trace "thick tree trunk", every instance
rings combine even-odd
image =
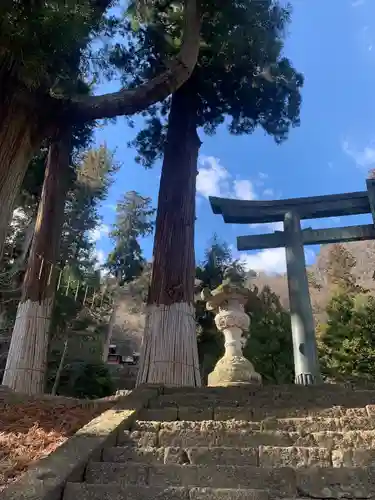
[[[57,272],[53,272],[53,266],[58,256],[67,187],[67,173],[70,156],[70,132],[65,132],[50,146],[42,194],[26,273],[23,285],[23,293],[18,309],[2,384],[16,391],[31,394],[43,393],[44,388],[48,343],[48,335],[55,294],[55,283]]]
[[[0,83],[0,260],[2,255],[5,239],[7,234],[15,200],[18,194],[29,163],[35,151],[40,145],[42,138],[42,134],[37,129],[35,117],[27,108],[23,109],[20,105],[16,103],[16,99],[6,103],[4,98],[2,87]]]
[[[154,247],[152,276],[148,299],[146,322],[141,354],[141,361],[137,384],[146,383],[160,383],[173,386],[201,386],[197,346],[194,301],[194,290],[195,268],[194,243],[195,206],[197,163],[200,141],[196,130],[197,116],[197,107],[195,90],[190,80],[173,95],[160,185]]]

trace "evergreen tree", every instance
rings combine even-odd
[[[290,315],[281,305],[279,297],[266,285],[261,291],[257,287],[253,287],[249,295],[249,300],[245,307],[246,312],[250,315],[251,322],[247,340],[243,351],[245,356],[254,364],[255,370],[261,374],[265,383],[282,384],[290,384],[294,382],[294,366],[292,337]]]
[[[216,234],[215,234],[212,239],[209,246],[205,252],[205,257],[203,262],[200,266],[196,268],[196,277],[208,288],[213,289],[220,285],[223,280],[225,270],[232,262],[232,254],[230,249],[226,242],[220,240]]]
[[[82,0],[78,5],[75,1],[21,2],[6,0],[0,4],[1,31],[0,37],[0,177],[2,181],[0,185],[0,252],[1,256],[12,209],[20,188],[27,166],[33,155],[40,147],[43,140],[53,138],[64,129],[68,129],[77,123],[87,123],[98,119],[134,114],[165,98],[188,78],[196,62],[199,45],[200,18],[197,12],[196,0],[186,0],[181,49],[174,59],[159,65],[160,70],[154,78],[104,96],[88,96],[87,87],[81,83],[93,77],[94,82],[104,74],[111,79],[114,73],[110,59],[105,58],[107,42],[103,47],[94,43],[101,39],[129,35],[131,31],[130,22],[124,22],[122,12],[116,17],[114,13],[106,14],[107,9],[113,5],[113,0]]]
[[[114,249],[109,255],[107,260],[106,267],[118,280],[120,286],[127,282],[131,281],[140,275],[146,263],[139,243],[139,238],[144,237],[152,233],[154,224],[151,218],[154,214],[155,210],[151,208],[151,199],[143,197],[134,191],[128,191],[117,205],[117,212],[116,221],[110,234],[115,243]]]
[[[323,372],[326,376],[338,380],[368,380],[375,381],[375,338],[374,334],[375,324],[375,298],[368,294],[365,301],[361,300],[360,308],[356,304],[356,295],[342,293],[332,298],[327,308],[328,319],[320,338],[319,346]]]
[[[194,238],[196,178],[198,154],[201,143],[197,133],[198,126],[210,135],[227,119],[230,132],[236,135],[252,133],[259,125],[279,143],[286,139],[290,128],[299,125],[300,94],[303,78],[283,55],[283,40],[290,17],[290,9],[272,0],[265,0],[260,2],[223,0],[218,11],[216,3],[202,2],[202,20],[201,41],[198,62],[189,80],[160,105],[149,110],[146,126],[137,136],[132,145],[136,147],[138,161],[149,168],[158,158],[163,157],[154,247],[154,265],[148,301],[148,330],[145,334],[144,351],[139,374],[138,382],[200,385],[196,362],[195,326],[192,320],[194,286]],[[139,27],[138,38],[130,46],[133,59],[118,58],[118,63],[126,65],[136,83],[157,71],[159,58],[176,52],[180,44],[181,11],[175,3],[167,7],[156,0],[151,16],[153,25]],[[171,349],[162,349],[161,345],[168,345]],[[163,325],[162,332],[158,325]]]
[[[350,293],[356,291],[356,278],[353,274],[353,270],[356,264],[356,260],[349,250],[341,243],[334,243],[330,249],[327,267],[327,271],[328,283],[332,291],[337,293],[345,291]]]
[[[77,158],[76,178],[68,194],[65,206],[65,217],[62,235],[60,257],[61,266],[68,264],[72,273],[73,269],[76,278],[87,279],[93,272],[95,264],[95,242],[90,238],[90,234],[99,229],[103,220],[98,211],[100,204],[107,198],[109,188],[113,181],[113,177],[119,168],[114,159],[114,153],[108,150],[103,144],[100,148],[87,150]]]

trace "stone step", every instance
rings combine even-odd
[[[164,465],[156,466],[102,462],[90,462],[86,471],[86,482],[95,485],[110,485],[115,483],[119,486],[145,486],[161,488],[176,487],[190,487],[225,489],[238,489],[267,490],[272,497],[280,497],[295,498],[296,496],[321,499],[338,499],[343,498],[362,499],[369,499],[375,497],[375,468],[371,467],[358,468],[346,467],[331,468],[327,467],[304,467],[295,469],[291,467],[266,467],[242,466]],[[71,500],[66,495],[65,500]]]
[[[344,386],[340,384],[324,383],[319,385],[309,386],[305,386],[293,384],[275,384],[223,387],[164,387],[162,390],[162,396],[169,396],[178,397],[188,395],[199,397],[223,399],[245,399],[251,397],[261,396],[266,397],[275,397],[293,395],[293,397],[311,394],[315,397],[324,394],[336,394],[349,395],[354,393],[369,394],[375,395],[375,387],[355,387],[351,385]]]
[[[183,409],[182,412],[194,408],[209,415],[213,408],[224,407],[231,407],[250,412],[252,420],[258,420],[271,415],[279,417],[292,416],[318,415],[327,416],[339,416],[334,407],[342,407],[341,411],[359,408],[360,416],[366,416],[366,406],[375,404],[375,391],[358,391],[333,389],[327,390],[317,390],[313,388],[293,389],[290,386],[288,391],[273,390],[273,393],[252,391],[230,391],[219,393],[209,391],[178,392],[174,394],[164,394],[151,402],[151,407],[155,409],[168,408]],[[186,418],[182,413],[179,418]]]
[[[103,462],[130,462],[152,464],[223,465],[246,465],[274,467],[286,466],[297,467],[315,466],[328,467],[332,466],[332,456],[330,450],[325,448],[309,447],[283,447],[262,446],[250,448],[218,447],[191,447],[187,448],[177,447],[155,448],[117,447],[108,448],[103,451]],[[375,449],[372,456],[368,453],[363,455],[362,465],[370,465],[375,455]],[[347,451],[345,457],[346,465],[354,465],[350,458],[354,456]],[[359,452],[354,455],[359,459]]]
[[[226,420],[230,419],[249,420],[254,420],[258,421],[270,417],[278,418],[307,417],[329,417],[333,418],[344,417],[375,417],[375,405],[368,402],[362,405],[347,405],[328,403],[319,405],[317,404],[308,404],[288,403],[276,405],[272,405],[272,403],[252,405],[247,402],[243,405],[238,406],[235,404],[231,405],[226,402],[216,402],[209,401],[205,404],[201,404],[192,402],[190,406],[186,406],[187,402],[185,401],[180,404],[176,404],[162,408],[156,407],[144,410],[140,415],[140,419],[145,420],[163,421],[186,420]]]
[[[176,424],[184,424],[187,422],[175,422],[174,427],[168,428],[164,427],[158,432],[136,431],[125,431],[119,435],[118,444],[126,446],[135,446],[144,448],[153,447],[233,447],[257,447],[261,445],[278,446],[291,446],[296,445],[301,437],[298,433],[291,433],[279,431],[262,431],[252,430],[248,427],[241,428],[233,426],[233,428],[200,428],[196,426],[186,427],[180,427]]]
[[[148,500],[269,500],[269,493],[265,490],[243,489],[196,488],[172,487],[164,487],[132,486],[122,487],[124,486],[109,484],[104,485],[81,483],[68,483],[65,489],[63,500]]]
[[[117,483],[123,486],[128,486],[132,485],[158,487],[203,487],[225,489],[245,489],[268,490],[270,494],[282,496],[294,496],[296,491],[296,479],[295,470],[287,467],[279,468],[262,468],[254,466],[237,466],[219,465],[215,466],[199,465],[158,465],[130,464],[106,462],[90,462],[86,470],[85,482],[93,484],[106,484]]]
[[[139,415],[139,419],[134,429],[147,422],[154,422],[157,430],[157,421],[161,427],[165,424],[172,422],[179,422],[181,421],[194,422],[199,426],[199,422],[206,421],[225,422],[229,420],[235,420],[239,422],[247,422],[248,426],[255,430],[279,430],[291,432],[294,431],[314,432],[326,430],[346,431],[351,430],[375,430],[375,415],[357,416],[358,415],[327,417],[311,416],[284,418],[275,418],[269,417],[259,421],[252,420],[252,415],[243,411],[236,416],[234,412],[221,409],[215,416],[217,418],[204,418],[213,415],[209,415],[205,412],[201,412],[198,419],[194,417],[198,416],[194,412],[185,414],[183,418],[172,418],[178,415],[173,413],[168,409],[164,410],[146,410]]]
[[[198,422],[182,421],[161,423],[153,422],[135,422],[135,430],[125,431],[119,435],[117,444],[121,446],[133,446],[145,448],[183,447],[181,448],[198,447],[238,447],[242,448],[257,447],[262,445],[269,446],[289,447],[291,446],[316,447],[332,449],[343,448],[366,448],[371,449],[375,448],[375,430],[348,430],[344,427],[340,430],[311,431],[303,429],[296,431],[284,431],[268,429],[260,430],[254,428],[252,422],[223,421],[206,421]]]

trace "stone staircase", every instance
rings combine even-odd
[[[62,500],[155,500],[267,500],[272,498],[365,499],[375,498],[375,391],[351,389],[333,385],[311,387],[291,386],[276,386],[216,389],[164,389],[164,393],[150,403],[150,407],[141,411],[129,430],[123,431],[118,435],[116,446],[104,448],[100,461],[90,461],[85,469],[84,482],[67,483]]]

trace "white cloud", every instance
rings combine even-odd
[[[268,188],[263,191],[263,196],[270,197],[274,197],[274,193],[273,189],[269,188]]]
[[[207,199],[210,196],[227,197],[245,200],[253,200],[259,198],[258,192],[257,194],[255,187],[260,181],[263,186],[264,180],[268,178],[267,174],[260,172],[254,182],[248,179],[234,179],[227,169],[220,163],[220,159],[212,156],[201,156],[199,159],[199,164],[196,184],[197,194]],[[268,190],[269,194],[274,191]]]
[[[278,274],[286,272],[286,265],[285,248],[276,248],[274,249],[267,249],[251,254],[240,254],[240,259],[248,270],[261,271],[267,274]],[[314,261],[315,257],[315,253],[309,249],[305,249],[305,258],[308,265]]]
[[[108,235],[109,231],[109,227],[107,225],[103,224],[90,231],[88,236],[91,242],[95,242],[99,241],[102,237]]]
[[[286,269],[285,252],[285,248],[278,248],[274,249],[267,249],[251,254],[241,255],[241,260],[245,266],[247,270],[262,271],[270,274],[279,273],[283,273]]]
[[[375,144],[371,143],[362,149],[358,149],[354,148],[350,145],[349,141],[345,140],[342,144],[342,148],[345,154],[346,154],[355,162],[358,167],[363,168],[369,168],[375,166]]]
[[[244,200],[253,200],[257,198],[252,182],[249,180],[235,180],[233,183],[234,194],[236,198]]]
[[[105,252],[104,251],[100,249],[96,249],[94,253],[95,257],[97,261],[98,266],[102,266],[105,262],[106,258]]]
[[[250,229],[259,229],[261,234],[262,233],[272,231],[272,232],[277,231],[283,231],[283,224],[282,220],[277,222],[265,223],[259,223],[249,224]]]
[[[204,197],[208,198],[210,196],[224,196],[228,194],[227,192],[229,187],[228,181],[231,176],[227,170],[221,165],[219,159],[211,156],[207,157],[200,157],[199,162],[201,166],[199,168],[196,184],[197,192]]]

